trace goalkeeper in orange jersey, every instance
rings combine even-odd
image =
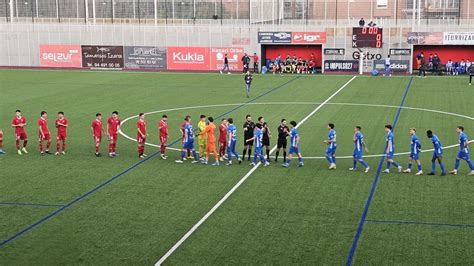
[[[206,157],[203,163],[206,164],[208,163],[211,151],[212,152],[213,152],[215,160],[215,163],[211,164],[214,166],[219,166],[219,157],[218,153],[216,149],[216,140],[215,133],[216,127],[214,123],[213,122],[213,118],[209,116],[208,120],[209,122],[205,129],[199,134],[204,138],[207,136]]]

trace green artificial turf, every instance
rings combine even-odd
[[[1,70],[0,75],[0,127],[4,130],[6,155],[0,157],[0,243],[51,214],[48,218],[28,231],[0,247],[0,265],[119,264],[151,265],[157,261],[251,169],[248,164],[216,167],[174,163],[180,154],[168,150],[169,160],[163,161],[156,156],[143,162],[137,157],[136,143],[120,136],[118,146],[119,158],[95,158],[90,124],[98,111],[104,114],[104,120],[116,109],[123,120],[142,112],[155,112],[147,116],[150,144],[159,144],[157,124],[163,113],[168,114],[172,147],[179,148],[179,127],[185,115],[190,114],[195,125],[199,115],[233,117],[239,130],[237,152],[242,153],[242,126],[245,115],[264,116],[274,133],[281,118],[300,121],[343,86],[353,76],[255,76],[250,99],[245,98],[242,75],[9,70]],[[338,159],[337,170],[329,171],[325,159],[305,159],[305,166],[300,169],[294,160],[289,169],[281,168],[281,160],[265,168],[259,167],[214,214],[195,231],[165,262],[171,264],[345,264],[380,162],[380,157],[369,157],[371,171],[365,175],[360,164],[358,171],[350,172],[352,159]],[[304,157],[324,157],[327,122],[336,123],[339,156],[352,156],[352,138],[354,125],[362,126],[371,155],[382,154],[385,143],[384,125],[394,120],[411,77],[357,77],[300,126],[301,150]],[[367,220],[406,221],[446,224],[474,224],[474,178],[466,176],[468,169],[463,161],[458,176],[419,176],[393,173],[380,175],[368,213]],[[365,223],[354,257],[354,264],[472,264],[473,227],[423,225],[369,222]],[[463,78],[447,78],[432,77],[425,79],[414,78],[403,106],[473,116],[472,100],[474,93]],[[409,127],[416,127],[424,149],[432,148],[424,132],[430,128],[439,136],[444,146],[457,144],[456,125],[464,125],[468,136],[473,136],[472,119],[422,110],[402,109],[395,130],[396,152],[409,152]],[[67,156],[39,156],[36,123],[41,110],[48,111],[51,131],[55,113],[63,110],[70,121]],[[28,120],[29,155],[15,155],[14,138],[10,123],[16,109],[21,109]],[[445,149],[444,161],[449,171],[454,165],[456,148]],[[134,117],[122,126],[122,131],[133,139],[136,135]],[[430,171],[431,151],[421,155],[425,173]],[[7,203],[32,203],[68,206],[56,213],[60,206],[1,205]],[[146,146],[146,154],[153,155],[160,151],[156,146]],[[407,154],[394,157],[406,167]],[[108,146],[104,139],[100,150],[106,155]]]

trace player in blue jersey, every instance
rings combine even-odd
[[[365,173],[369,172],[370,168],[368,164],[363,160],[363,151],[368,152],[368,149],[365,142],[364,137],[364,136],[361,131],[361,127],[360,126],[356,126],[354,130],[353,143],[354,141],[355,147],[353,155],[353,167],[349,168],[350,172],[356,170],[357,162],[359,161],[365,168]]]
[[[184,136],[183,137],[183,148],[181,152],[181,156],[180,160],[177,160],[174,162],[179,163],[183,163],[185,157],[188,150],[192,152],[194,159],[191,163],[198,163],[198,156],[194,148],[194,133],[192,125],[190,116],[186,116],[185,121],[185,123],[183,131]]]
[[[461,159],[466,161],[470,168],[469,176],[474,176],[474,167],[470,159],[469,148],[469,142],[463,126],[458,126],[456,130],[459,135],[459,149],[455,163],[455,167],[454,170],[450,171],[450,174],[457,175],[460,164]]]
[[[427,175],[435,175],[436,159],[439,163],[442,171],[441,177],[446,175],[446,170],[442,161],[443,152],[441,143],[438,137],[430,130],[429,130],[425,133],[427,133],[427,137],[432,141],[434,148],[434,150],[432,159],[432,163],[431,172]]]
[[[326,150],[326,158],[328,161],[330,165],[329,164],[329,169],[336,169],[336,159],[335,155],[337,146],[336,139],[336,131],[334,130],[335,126],[333,123],[329,123],[327,128],[329,129],[328,137],[324,142],[328,146]]]
[[[282,166],[288,168],[293,157],[293,153],[297,155],[299,160],[299,166],[301,167],[304,165],[302,156],[299,149],[299,145],[300,139],[297,128],[297,124],[294,120],[290,122],[291,127],[290,131],[291,145],[289,151],[289,155],[286,161]]]
[[[385,125],[385,130],[387,134],[386,139],[386,146],[385,155],[387,160],[386,164],[386,168],[383,173],[389,173],[390,171],[390,165],[392,164],[398,169],[398,173],[402,171],[402,166],[401,166],[396,162],[393,159],[395,148],[393,134],[391,125]]]
[[[255,149],[254,158],[252,163],[249,164],[254,167],[257,163],[257,158],[259,157],[264,166],[268,166],[270,164],[262,153],[263,141],[263,136],[264,134],[262,130],[262,124],[258,123],[255,125],[256,129],[255,127],[254,137],[251,138],[246,140],[246,142],[250,142],[255,141]]]
[[[419,158],[419,157],[421,150],[421,144],[416,134],[416,128],[411,128],[409,129],[409,133],[411,136],[411,140],[410,153],[408,165],[407,169],[402,172],[407,173],[411,173],[413,161],[417,162],[418,172],[416,173],[416,177],[423,174],[421,162]]]
[[[236,155],[235,156],[238,160],[239,164],[241,164],[242,160],[239,156],[236,150],[237,134],[237,130],[234,124],[233,123],[233,118],[229,118],[228,121],[229,124],[227,130],[228,136],[227,151],[228,159],[228,163],[225,165],[232,165],[232,154]]]

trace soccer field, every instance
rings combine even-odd
[[[0,70],[0,126],[3,130],[6,155],[0,157],[0,265],[47,265],[72,264],[117,265],[126,264],[151,265],[163,258],[165,264],[351,264],[361,265],[376,264],[474,264],[474,178],[466,175],[470,169],[462,161],[458,176],[440,176],[439,165],[435,176],[426,175],[431,169],[432,145],[425,133],[429,128],[439,137],[444,147],[444,163],[449,171],[454,167],[458,138],[455,127],[463,124],[469,137],[474,137],[474,89],[467,85],[466,77],[431,77],[424,79],[405,77],[333,76],[255,75],[250,98],[245,97],[243,77],[239,75],[118,72]],[[305,165],[299,168],[295,159],[287,170],[272,160],[270,166],[253,168],[247,163],[215,167],[187,162],[181,165],[173,162],[180,157],[178,151],[168,150],[168,160],[159,159],[158,121],[163,114],[168,114],[172,148],[180,148],[180,126],[185,115],[192,115],[194,128],[200,115],[214,116],[218,125],[221,117],[233,117],[238,130],[237,152],[244,150],[242,126],[246,114],[265,117],[275,135],[280,119],[302,121],[299,130]],[[117,150],[120,158],[95,157],[90,125],[97,112],[104,114],[104,120],[116,109],[122,119],[133,117],[122,125],[123,134],[136,137],[135,116],[145,111],[150,135],[145,152],[150,156],[139,160],[135,142],[120,135]],[[394,159],[406,167],[410,145],[409,128],[416,127],[424,150],[421,157],[425,175],[403,174],[392,169],[390,174],[381,173],[385,166],[381,156],[385,147],[384,124],[394,124],[396,155]],[[69,120],[67,156],[39,156],[36,120],[43,109],[49,113],[49,126],[55,136],[53,122],[57,111],[64,111]],[[29,154],[17,155],[11,122],[15,109],[20,109],[28,120]],[[370,152],[365,154],[371,169],[367,174],[359,164],[357,171],[352,171],[353,127],[361,125]],[[332,122],[338,134],[337,170],[329,170],[325,156],[327,125]],[[107,154],[107,141],[102,140],[101,152]],[[273,137],[271,146],[277,145]]]

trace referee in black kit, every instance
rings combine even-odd
[[[267,123],[265,122],[263,117],[259,117],[257,121],[261,124],[263,132],[262,144],[266,151],[267,160],[269,160],[270,156],[270,141],[271,133]],[[262,152],[263,154],[263,149]]]
[[[277,162],[280,151],[283,147],[283,157],[284,161],[282,162],[286,162],[287,152],[287,137],[289,136],[289,132],[290,132],[289,128],[286,124],[286,119],[282,119],[280,124],[278,127],[278,138],[276,154],[275,158],[275,162]]]
[[[243,153],[242,160],[245,160],[245,156],[247,152],[248,154],[248,160],[251,161],[251,157],[253,142],[253,140],[248,142],[246,141],[253,138],[254,136],[255,124],[252,120],[251,116],[247,114],[246,119],[246,120],[243,126],[244,134],[244,148]]]

